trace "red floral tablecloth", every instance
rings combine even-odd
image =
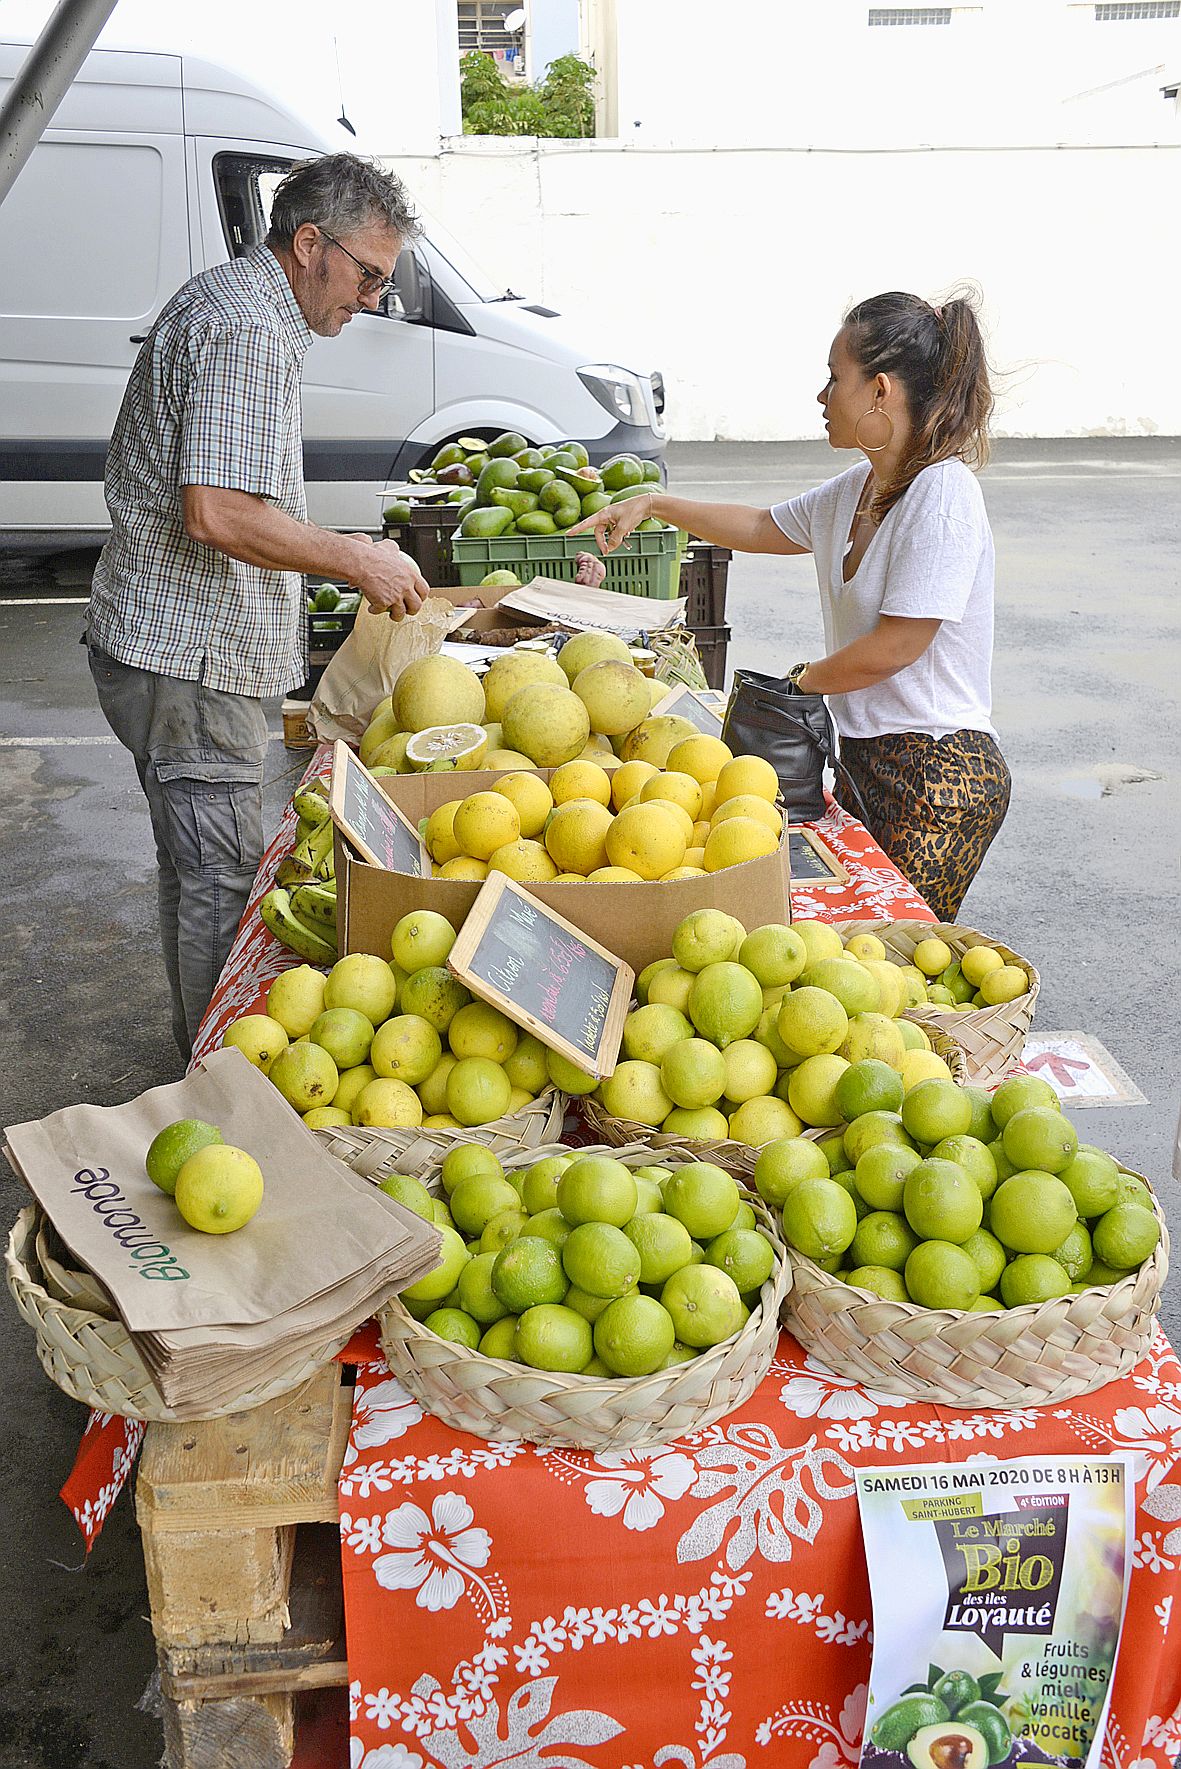
[[[793,913],[797,919],[934,919],[930,910],[863,828],[830,799],[826,816],[807,826],[816,830],[849,873],[849,883],[817,887],[810,882],[792,887]],[[257,913],[258,901],[272,885],[279,864],[294,844],[297,818],[289,803],[265,852],[233,946],[194,1043],[194,1062],[218,1048],[227,1025],[244,1013],[263,1010],[268,986],[282,971],[302,962],[271,935]],[[134,1460],[143,1430],[132,1422],[92,1413],[75,1464],[60,1493],[90,1548]],[[329,775],[332,747],[323,745],[311,757],[303,779]]]
[[[1181,1749],[1181,1655],[1168,1638],[1181,1571],[1181,1366],[1162,1335],[1133,1375],[1069,1406],[956,1412],[865,1390],[822,1369],[785,1333],[768,1376],[748,1403],[712,1427],[651,1451],[592,1454],[481,1441],[429,1417],[391,1375],[374,1340],[358,1367],[352,1431],[339,1486],[350,1695],[351,1769],[543,1769],[852,1769],[859,1759],[871,1651],[871,1607],[853,1479],[854,1466],[923,1461],[991,1462],[1019,1456],[1134,1451],[1138,1474],[1134,1569],[1103,1760],[1114,1769],[1167,1769]]]

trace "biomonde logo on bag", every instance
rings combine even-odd
[[[155,1236],[105,1168],[83,1168],[74,1173],[72,1185],[75,1195],[86,1199],[113,1239],[130,1257],[130,1268],[145,1279],[172,1281],[189,1279],[190,1274],[173,1254],[171,1248]]]
[[[1013,1769],[1022,1764],[1098,1764],[1130,1573],[1134,1476],[1128,1458],[1063,1456],[973,1466],[933,1464],[858,1469],[857,1484],[873,1600],[874,1650],[862,1769]]]

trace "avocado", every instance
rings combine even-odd
[[[469,494],[461,502],[457,501],[453,506],[448,499],[448,507],[451,514],[460,522],[472,510],[479,507],[475,495]]]
[[[669,525],[654,516],[648,516],[637,525],[635,532],[649,532],[664,531]]]
[[[525,469],[520,472],[517,483],[519,489],[536,493],[540,493],[546,485],[555,480],[556,476],[549,468],[542,466]]]
[[[604,488],[609,491],[617,491],[629,486],[642,484],[644,479],[643,468],[637,457],[629,454],[622,454],[611,459],[602,467],[602,480]]]
[[[520,468],[528,470],[540,467],[544,461],[539,449],[529,447],[521,450],[513,457]]]
[[[338,607],[341,599],[339,590],[333,584],[323,584],[316,591],[312,599],[312,608],[314,612],[322,613],[335,611]]]
[[[513,571],[506,569],[499,569],[491,572],[481,579],[479,587],[520,587],[521,581]]]
[[[514,456],[529,446],[526,438],[518,433],[509,431],[503,433],[487,445],[487,452],[490,458],[498,458]]]
[[[985,1739],[990,1765],[997,1765],[1004,1762],[1010,1755],[1013,1743],[1011,1731],[1003,1712],[987,1700],[975,1700],[958,1709],[955,1718],[957,1723],[965,1723],[976,1729]]]
[[[405,500],[398,500],[386,506],[383,512],[383,519],[386,524],[392,526],[407,526],[411,520],[412,511],[410,503]]]
[[[643,471],[644,482],[648,484],[661,483],[662,478],[659,463],[652,460],[643,460],[641,464]]]
[[[554,514],[559,508],[572,506],[581,513],[581,505],[579,495],[561,480],[555,478],[552,482],[546,485],[539,495],[540,508]]]
[[[648,485],[643,483],[623,488],[611,494],[611,502],[616,503],[622,502],[632,497],[646,493],[649,489]]]
[[[517,527],[520,533],[532,536],[547,536],[556,534],[558,530],[553,514],[539,509],[521,515],[517,520]]]
[[[586,467],[589,463],[589,453],[583,444],[568,439],[560,445],[563,451],[569,453],[574,456],[575,465]]]
[[[466,452],[460,443],[451,442],[440,447],[431,461],[430,466],[433,472],[437,474],[441,469],[463,462]]]
[[[450,465],[446,465],[437,471],[436,476],[438,483],[454,486],[472,486],[476,484],[476,476],[465,462],[459,462]]]
[[[932,1686],[931,1693],[946,1705],[950,1714],[954,1716],[968,1703],[978,1702],[980,1698],[980,1687],[975,1678],[963,1670],[953,1669],[941,1675]]]
[[[490,493],[491,504],[505,508],[511,512],[514,519],[537,509],[539,500],[536,494],[518,489],[501,487],[493,487]]]
[[[458,533],[466,538],[493,538],[503,535],[514,519],[511,510],[497,506],[487,508],[476,507],[467,513],[460,524]]]
[[[465,436],[458,439],[458,446],[467,454],[484,451],[486,447],[485,441],[481,438]]]
[[[556,472],[563,468],[574,469],[581,464],[572,453],[565,449],[550,454],[543,463]]]
[[[470,455],[465,463],[476,479],[488,463],[488,456],[486,450],[481,450],[480,452]]]
[[[882,1750],[904,1750],[921,1729],[950,1718],[945,1704],[933,1696],[926,1694],[912,1694],[892,1703],[879,1717],[872,1728],[871,1741]]]
[[[971,1724],[966,1724],[958,1717],[921,1727],[907,1744],[907,1753],[916,1769],[986,1769],[989,1762],[988,1746],[982,1734]]]
[[[482,505],[487,505],[490,501],[490,493],[494,487],[513,488],[517,485],[519,470],[515,463],[508,459],[498,458],[490,461],[480,474],[476,484],[476,500]]]
[[[610,505],[612,498],[604,491],[594,491],[581,498],[581,513],[584,518],[595,514],[601,509]]]
[[[595,468],[580,467],[571,469],[556,468],[557,476],[572,488],[580,498],[594,491],[603,489],[601,477]]]
[[[447,504],[474,501],[470,488],[461,486],[451,491],[446,499]]]

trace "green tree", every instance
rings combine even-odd
[[[464,133],[575,138],[594,136],[594,69],[574,54],[558,58],[547,70],[545,79],[538,84],[506,83],[492,58],[480,51],[470,51],[461,60],[461,99]]]

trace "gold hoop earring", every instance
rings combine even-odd
[[[857,446],[867,453],[880,452],[887,448],[893,440],[894,426],[889,413],[875,406],[872,407],[858,419],[854,429],[854,436]],[[889,426],[889,435],[886,441],[880,445],[873,446],[862,443],[859,436],[860,425],[868,416],[880,415],[885,418]]]

